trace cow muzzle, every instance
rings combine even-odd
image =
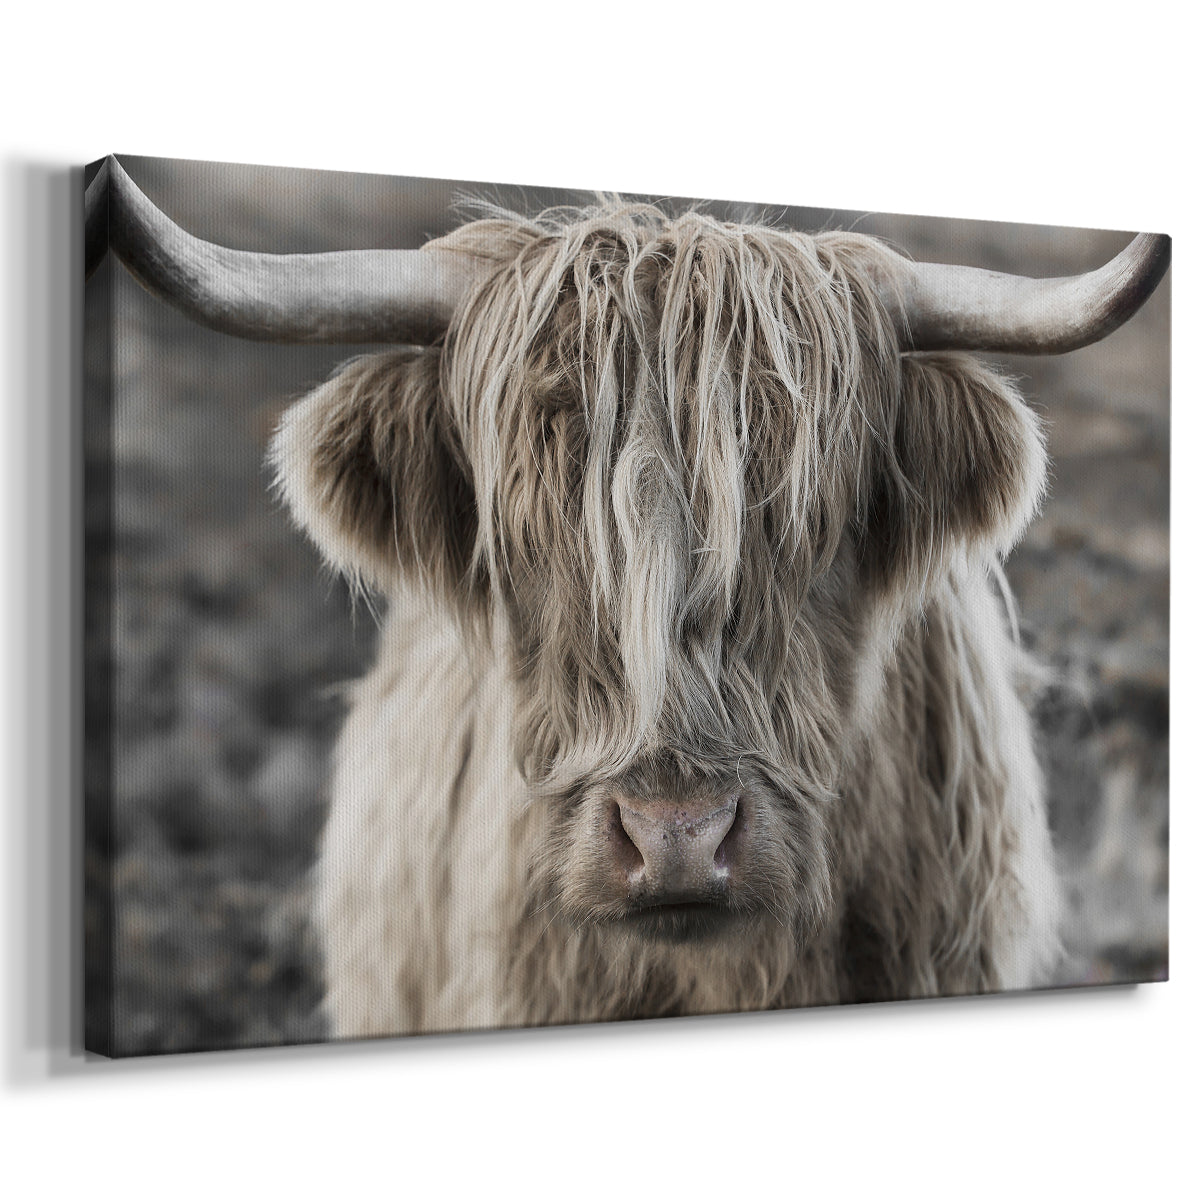
[[[610,800],[607,843],[617,881],[627,905],[628,917],[646,934],[682,941],[719,930],[731,915],[731,888],[743,854],[748,818],[746,799],[740,792],[717,798],[710,793],[693,801],[618,795]]]

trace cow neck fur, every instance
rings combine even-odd
[[[454,620],[416,595],[396,596],[379,665],[359,687],[338,757],[335,796],[318,874],[318,918],[326,933],[328,1012],[339,1036],[555,1023],[806,1005],[1029,987],[1044,979],[1056,956],[1057,893],[1029,719],[1017,691],[1027,669],[985,578],[953,576],[931,595],[924,619],[907,624],[888,667],[874,727],[849,743],[836,804],[829,810],[832,876],[829,903],[819,923],[764,923],[746,937],[716,946],[672,947],[624,939],[603,928],[564,925],[527,871],[544,839],[544,814],[510,760],[511,691],[503,664],[468,651]]]

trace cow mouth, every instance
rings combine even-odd
[[[736,923],[736,914],[728,906],[702,901],[681,901],[655,904],[644,904],[630,910],[623,919],[625,927],[647,939],[678,944],[706,940],[717,937],[726,932]]]

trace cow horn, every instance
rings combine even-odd
[[[1170,263],[1171,239],[1165,235],[1139,234],[1121,253],[1100,268],[1078,276],[1038,279],[966,267],[913,262],[895,257],[880,284],[903,346],[911,351],[956,349],[1033,354],[1056,354],[1073,350],[1104,338],[1131,317],[1155,289]]]
[[[108,160],[100,163],[100,168],[86,190],[84,199],[85,221],[84,247],[85,251],[85,278],[90,279],[104,257],[108,248]]]
[[[325,344],[382,342],[429,344],[445,331],[455,307],[471,283],[475,267],[469,256],[443,249],[342,251],[318,254],[270,254],[233,250],[190,236],[156,208],[135,185],[115,158],[109,157],[87,190],[85,256],[89,277],[109,243],[133,275],[151,292],[205,326],[234,335],[264,341]],[[912,262],[892,255],[879,282],[904,348],[912,350],[962,349],[1037,354],[1063,353],[1103,338],[1130,317],[1153,291],[1170,263],[1170,237],[1142,234],[1105,266],[1081,276],[1037,280],[967,267]]]
[[[190,236],[155,207],[135,185],[115,158],[108,159],[88,190],[87,262],[90,270],[103,254],[104,191],[107,195],[107,241],[132,274],[151,293],[178,308],[197,323],[228,334],[263,341],[330,344],[384,342],[427,345],[445,332],[457,303],[471,283],[473,263],[469,256],[435,248],[374,250],[307,254],[271,254],[234,250]],[[100,246],[94,259],[92,245]]]

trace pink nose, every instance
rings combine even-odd
[[[711,796],[697,804],[619,796],[616,801],[619,819],[613,830],[615,857],[626,878],[631,896],[653,905],[715,900],[721,895],[737,856],[740,842],[739,797],[735,795],[715,804]]]

